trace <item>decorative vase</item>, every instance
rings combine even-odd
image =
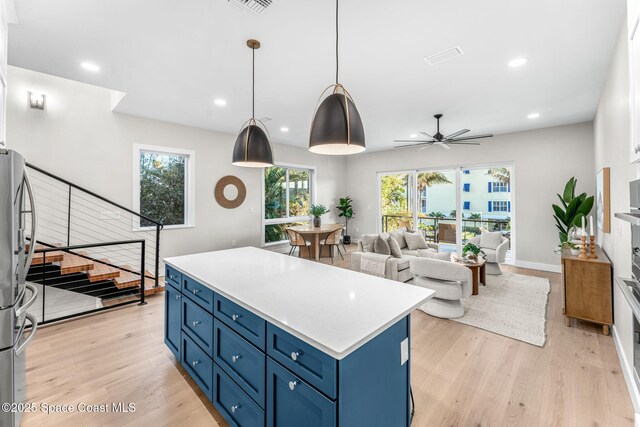
[[[321,217],[314,217],[313,221],[314,227],[320,227],[321,225]]]
[[[464,254],[463,255],[463,256],[466,261],[473,262],[477,262],[478,258],[478,255],[472,252],[468,252]]]
[[[576,256],[580,255],[581,251],[580,248],[571,248],[570,250],[572,255]]]

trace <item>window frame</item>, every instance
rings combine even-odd
[[[163,230],[194,228],[195,224],[195,151],[171,147],[139,144],[133,144],[133,191],[132,196],[133,200],[132,204],[134,212],[140,212],[140,157],[142,153],[154,153],[166,155],[177,155],[185,157],[185,224],[179,224],[163,226]],[[133,214],[133,222],[132,227],[133,231],[144,231],[155,230],[155,226],[151,226],[145,227],[140,225],[139,218]]]
[[[499,181],[492,181],[492,193],[506,193],[510,192],[510,185]]]
[[[509,201],[505,200],[492,200],[491,203],[492,210],[491,211],[492,213],[496,212],[497,213],[509,213]],[[500,209],[496,209],[496,205],[501,206],[502,202],[503,203],[505,208],[504,210]]]
[[[267,247],[279,245],[287,242],[287,239],[274,242],[265,242],[265,226],[270,225],[284,224],[291,222],[309,222],[313,219],[311,215],[290,217],[289,212],[290,207],[289,202],[289,170],[293,169],[309,171],[309,183],[310,205],[316,204],[316,178],[317,172],[315,166],[304,165],[288,163],[276,163],[271,167],[275,167],[287,169],[285,183],[287,189],[286,194],[286,216],[281,218],[265,219],[265,172],[266,168],[262,168],[261,177],[261,197],[262,201],[261,208],[261,241],[262,247]]]

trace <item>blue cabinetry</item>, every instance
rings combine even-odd
[[[283,427],[294,426],[354,426],[358,425],[409,426],[409,363],[401,357],[401,344],[404,340],[408,349],[409,329],[408,317],[402,319],[343,359],[338,360],[217,293],[187,275],[167,266],[165,298],[165,342],[187,372],[231,426]]]

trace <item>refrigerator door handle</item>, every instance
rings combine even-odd
[[[31,297],[26,303],[19,307],[15,309],[15,315],[16,317],[20,317],[22,313],[26,311],[34,303],[37,298],[38,293],[37,289],[33,284],[29,283],[25,283],[25,287],[31,291],[32,293]]]
[[[14,351],[16,356],[18,356],[22,353],[32,340],[35,336],[38,328],[37,319],[31,313],[26,313],[25,316],[31,322],[32,328],[29,335],[24,342],[20,345],[16,347]],[[23,325],[22,332],[25,330]]]
[[[25,170],[24,177],[24,181],[29,197],[30,201],[31,217],[31,234],[30,239],[29,252],[27,256],[25,267],[25,272],[30,268],[34,253],[36,244],[36,239],[37,219],[35,201],[33,190],[27,173]]]

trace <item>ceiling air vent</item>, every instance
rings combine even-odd
[[[251,13],[255,15],[261,14],[263,12],[273,3],[273,0],[227,0],[232,4],[238,7],[243,10]]]
[[[428,56],[423,59],[430,65],[434,65],[462,55],[463,53],[462,49],[458,46],[453,47],[434,54]]]

